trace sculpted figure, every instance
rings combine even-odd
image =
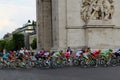
[[[83,5],[82,8],[81,13],[81,17],[85,23],[89,18],[89,10],[91,2],[91,0],[82,0]]]
[[[114,12],[114,7],[112,3],[114,2],[111,0],[104,0],[103,7],[104,20],[108,20],[113,18],[112,17]]]
[[[98,19],[101,19],[102,17],[101,12],[101,8],[99,4],[98,6],[98,0],[97,0],[93,2],[92,7],[91,15],[91,19],[96,19],[94,20]]]
[[[114,9],[113,0],[82,0],[83,5],[82,6],[81,13],[81,17],[84,22],[85,22],[90,19],[97,20],[108,20],[112,19],[113,13],[114,13]]]

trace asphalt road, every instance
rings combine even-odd
[[[120,66],[116,66],[118,67],[109,67],[105,68],[101,67],[95,68],[87,68],[71,67],[67,68],[51,69],[42,70],[40,69],[27,69],[29,70],[23,69],[14,70],[8,69],[0,70],[0,80],[120,80]]]

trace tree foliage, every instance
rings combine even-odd
[[[4,47],[5,49],[6,41],[5,40],[0,40],[0,51],[3,51]]]
[[[15,50],[19,50],[20,48],[25,46],[24,39],[24,35],[23,34],[15,33],[17,34],[13,34],[13,42],[15,49]]]
[[[13,41],[13,39],[6,41],[5,48],[7,51],[11,51],[15,49]]]
[[[7,51],[18,50],[22,47],[24,47],[24,35],[22,34],[20,34],[16,33],[18,34],[13,34],[13,38],[9,40],[0,40],[0,51],[3,51],[3,49],[6,49]]]
[[[33,41],[31,44],[32,49],[36,49],[37,47],[37,39],[35,37]]]

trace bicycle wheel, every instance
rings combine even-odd
[[[75,66],[79,66],[80,62],[79,64],[79,61],[76,59],[73,60],[73,65]]]
[[[87,66],[86,62],[87,61],[83,59],[83,60],[80,61],[80,67],[84,67]]]
[[[110,63],[112,66],[116,66],[117,64],[117,59],[116,58],[112,58],[110,62]]]
[[[2,69],[4,64],[1,62],[0,63],[0,69]]]
[[[105,59],[101,59],[100,62],[100,66],[107,66],[107,61]]]
[[[57,67],[57,63],[54,61],[50,61],[50,68],[56,68]]]
[[[9,67],[10,68],[15,69],[16,67],[16,65],[12,62],[10,62]]]
[[[31,63],[30,61],[29,61],[25,63],[25,68],[32,68]]]

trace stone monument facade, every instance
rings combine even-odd
[[[83,46],[88,46],[94,49],[103,49],[110,48],[115,49],[120,48],[120,34],[119,36],[120,30],[120,11],[119,6],[120,0],[36,0],[37,14],[38,42],[38,49],[44,48],[48,50],[49,49],[64,49],[67,47],[76,48],[74,49],[85,47]]]

